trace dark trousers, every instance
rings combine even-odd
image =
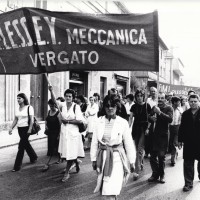
[[[29,139],[28,133],[27,135],[28,129],[28,127],[18,127],[19,137],[20,135],[20,141],[18,146],[18,150],[14,166],[14,169],[20,169],[20,168],[22,164],[24,153],[25,149],[27,153],[30,158],[31,163],[32,162],[37,159],[37,156],[30,143],[29,142],[28,137]]]
[[[181,125],[170,125],[169,129],[170,131],[169,146],[169,147],[171,154],[171,163],[175,163],[176,159],[177,152],[178,140],[178,134],[179,126]]]
[[[152,170],[153,174],[152,175],[153,177],[158,178],[160,175],[160,177],[164,177],[165,173],[164,174],[165,164],[165,160],[166,152],[164,151],[151,151],[150,163]]]
[[[184,169],[184,173],[185,185],[187,186],[191,186],[193,185],[194,175],[194,166],[195,160],[188,160],[184,159],[183,167]],[[200,163],[198,160],[197,169],[199,177],[200,179]]]

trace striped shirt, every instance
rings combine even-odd
[[[115,120],[116,119],[110,119],[109,121],[106,117],[105,119],[105,127],[104,134],[102,140],[104,142],[107,144],[108,144],[111,138],[111,133]]]

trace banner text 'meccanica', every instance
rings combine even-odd
[[[35,32],[36,38],[36,43],[33,43],[31,36],[27,27],[27,21],[25,17],[19,19],[15,19],[12,21],[4,21],[4,29],[0,26],[0,50],[6,50],[35,45],[61,45],[60,41],[57,42],[56,33],[56,17],[48,17],[32,16],[33,27]],[[136,28],[128,29],[115,29],[111,30],[111,29],[106,30],[102,29],[86,28],[74,28],[72,29],[66,28],[66,36],[61,40],[65,44],[78,44],[85,45],[83,44],[106,45],[134,45],[147,44],[147,39],[145,33],[145,28],[135,29]],[[44,31],[44,28],[47,24],[50,35],[47,42],[43,37],[46,33],[46,27]]]

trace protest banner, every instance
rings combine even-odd
[[[158,44],[158,16],[157,11],[146,14],[89,14],[77,13],[55,12],[34,8],[21,8],[0,15],[0,74],[29,74],[50,73],[62,71],[75,70],[83,71],[87,70],[92,71],[126,71],[158,71],[159,67]]]

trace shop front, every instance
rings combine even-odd
[[[70,77],[69,84],[69,88],[74,90],[76,93],[76,95],[81,95],[88,96],[88,73],[86,72],[82,72],[70,71]]]

